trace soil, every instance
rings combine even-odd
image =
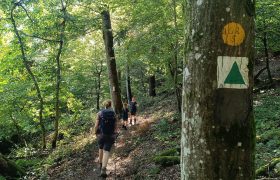
[[[165,148],[165,145],[155,139],[152,135],[151,130],[155,123],[155,119],[149,118],[149,115],[143,115],[138,117],[136,125],[129,125],[128,130],[120,129],[120,134],[112,151],[107,168],[108,180],[115,179],[122,179],[126,180],[135,179],[171,179],[173,180],[180,179],[180,170],[179,165],[176,165],[166,168],[158,173],[152,175],[149,173],[151,169],[156,168],[156,165],[151,161],[151,157],[160,150]],[[49,179],[62,179],[77,180],[75,179],[91,180],[106,179],[99,176],[100,173],[98,161],[98,147],[95,139],[86,149],[73,155],[67,159],[60,162],[48,170]],[[142,140],[139,142],[140,136]]]

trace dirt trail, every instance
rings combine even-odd
[[[124,177],[123,176],[127,174],[128,171],[130,171],[129,166],[131,162],[131,160],[129,156],[129,151],[133,150],[126,146],[131,143],[133,143],[128,140],[128,137],[134,136],[136,133],[138,127],[145,122],[147,122],[151,121],[150,119],[139,116],[137,120],[137,121],[136,125],[129,125],[128,130],[125,130],[120,127],[119,130],[120,130],[120,134],[116,142],[112,151],[112,153],[107,166],[107,174],[109,175],[106,179],[110,180],[113,179],[129,179]],[[84,178],[87,180],[91,180],[96,178],[98,179],[99,172],[98,163],[98,157],[97,152],[96,150],[94,162],[94,167],[92,171],[87,174]],[[125,152],[122,151],[127,151]]]
[[[101,179],[98,174],[100,174],[98,160],[98,149],[96,140],[94,140],[89,146],[81,152],[74,154],[69,158],[60,162],[49,170],[50,179],[64,179],[75,180],[79,179],[88,180],[96,180]],[[133,162],[133,161],[129,155],[133,150],[132,143],[133,145],[133,139],[130,138],[136,135],[138,127],[139,127],[145,122],[152,122],[147,116],[138,116],[137,123],[136,125],[129,125],[128,130],[125,130],[119,127],[120,134],[118,138],[112,151],[112,153],[108,163],[107,170],[108,177],[106,178],[107,180],[118,179],[132,179],[126,176],[132,174],[130,166]]]

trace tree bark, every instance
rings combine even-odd
[[[55,149],[56,147],[57,140],[59,128],[60,110],[60,93],[61,75],[61,64],[60,60],[64,43],[64,34],[66,23],[66,7],[63,2],[64,1],[61,1],[61,5],[62,9],[61,10],[63,13],[63,20],[61,24],[60,38],[59,43],[58,51],[56,57],[56,84],[55,103],[55,116],[54,127],[55,129],[52,141],[52,148]]]
[[[185,61],[183,81],[182,125],[181,148],[181,179],[214,180],[220,179],[225,180],[253,180],[255,175],[254,166],[255,132],[255,127],[253,115],[252,94],[253,87],[254,43],[254,2],[250,0],[233,0],[223,1],[201,0],[197,1],[187,0],[185,4],[186,21],[185,26],[186,40]]]
[[[103,31],[103,36],[105,47],[107,62],[109,76],[110,88],[111,95],[114,108],[115,112],[119,115],[121,112],[122,108],[122,104],[120,90],[117,73],[115,55],[113,45],[113,37],[110,17],[109,10],[105,10],[101,13],[102,17]]]
[[[34,84],[39,102],[39,123],[41,128],[42,134],[42,146],[44,150],[46,147],[46,132],[44,123],[43,118],[43,113],[44,103],[43,98],[41,94],[41,92],[37,79],[33,73],[30,66],[29,62],[27,59],[24,47],[24,43],[21,36],[20,35],[13,15],[15,8],[20,4],[16,3],[18,4],[14,4],[11,10],[11,14],[10,14],[12,25],[13,23],[14,32],[19,42],[23,63]]]
[[[131,83],[130,76],[130,74],[129,67],[127,64],[126,69],[126,91],[128,103],[130,103],[132,99]]]
[[[178,112],[181,112],[181,106],[182,100],[181,102],[182,96],[181,92],[182,90],[180,86],[179,87],[178,78],[178,57],[179,39],[177,33],[175,35],[175,44],[173,48],[174,49],[173,52],[174,55],[173,60],[174,63],[173,68],[174,69],[173,72],[174,88],[176,96],[177,102],[177,108]],[[176,0],[172,0],[173,9],[174,27],[176,31],[178,30],[177,15],[176,4]]]
[[[153,75],[149,77],[149,96],[153,96],[152,97],[156,96],[156,89],[155,91],[156,86],[156,82],[155,75]]]
[[[121,88],[122,86],[121,83],[122,85],[121,80],[122,76],[121,78],[122,75],[121,70],[118,70],[117,72],[118,76],[118,80],[120,91],[120,95],[121,93]]]
[[[103,70],[103,63],[102,60],[100,63],[100,67],[96,66],[95,74],[93,74],[97,76],[96,87],[95,86],[96,90],[96,107],[99,112],[100,108],[100,104],[101,88],[101,77]]]
[[[269,55],[268,50],[267,37],[267,33],[268,32],[264,31],[263,39],[263,43],[265,52],[266,68],[268,76],[269,81],[272,85],[273,81],[271,74],[269,63]]]

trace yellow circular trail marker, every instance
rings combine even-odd
[[[243,43],[243,42],[245,38],[245,32],[243,28],[239,23],[232,22],[227,24],[226,24],[223,29],[222,33],[222,37],[225,44],[232,46],[238,46]]]

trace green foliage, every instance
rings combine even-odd
[[[160,164],[161,166],[166,167],[178,164],[180,164],[180,157],[178,156],[156,156],[154,159],[154,161],[156,164]]]
[[[280,164],[280,158],[274,158],[276,159],[271,159],[273,160],[269,163],[263,166],[262,166],[256,170],[256,176],[275,177],[279,177],[280,175],[280,171],[279,167],[276,167],[277,165],[279,166]]]
[[[173,141],[173,139],[175,139],[180,136],[180,131],[177,130],[175,125],[170,123],[167,119],[162,119],[164,120],[160,120],[159,122],[155,127],[155,139],[156,139],[165,143],[172,146],[176,146],[177,142]]]
[[[16,164],[21,167],[26,171],[27,171],[34,168],[35,167],[37,167],[41,165],[41,163],[42,159],[39,159],[34,158],[30,159],[20,159],[16,161]]]
[[[280,12],[280,3],[279,1],[269,0],[257,0],[256,3],[256,46],[257,50],[259,53],[264,54],[264,48],[263,39],[266,33],[268,40],[268,48],[271,52],[275,52],[280,50],[280,46],[277,40],[280,38],[280,29],[279,31],[280,22],[279,18]]]
[[[280,154],[280,138],[279,140],[280,134],[279,123],[280,111],[278,107],[280,106],[280,98],[279,93],[280,93],[279,89],[277,90],[271,90],[257,96],[254,101],[255,105],[254,111],[255,115],[257,133],[256,137],[257,141],[256,148],[256,167],[259,168],[264,165],[270,162],[274,158],[279,158]]]
[[[160,152],[158,156],[179,156],[180,154],[180,148],[173,148],[171,149],[170,149]]]
[[[24,170],[13,161],[5,157],[1,154],[0,155],[0,174],[6,177],[10,177],[14,178],[23,176],[25,174]]]
[[[157,167],[152,167],[149,171],[148,173],[153,176],[154,175],[159,174],[161,170],[161,168],[156,166]]]

